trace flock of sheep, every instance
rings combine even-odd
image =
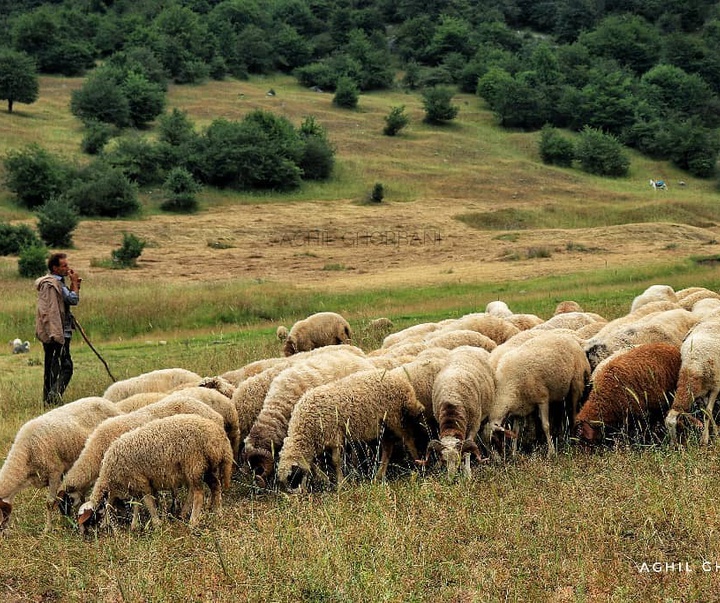
[[[490,302],[483,311],[437,322],[418,324],[386,336],[380,348],[367,352],[353,346],[350,325],[337,313],[322,311],[277,332],[285,355],[262,359],[217,376],[204,378],[184,368],[166,368],[114,383],[101,396],[84,398],[50,410],[22,425],[0,471],[0,530],[8,527],[14,497],[27,486],[47,487],[46,529],[58,511],[76,518],[81,531],[116,516],[129,501],[142,501],[154,525],[162,520],[155,498],[162,491],[171,492],[172,510],[196,525],[205,504],[205,485],[210,491],[210,507],[219,512],[234,471],[250,474],[258,486],[300,492],[315,483],[342,483],[347,465],[362,465],[367,450],[376,480],[384,477],[392,460],[411,466],[425,466],[437,460],[452,477],[460,470],[470,477],[472,459],[501,461],[507,453],[543,446],[552,457],[559,441],[586,448],[610,440],[614,433],[677,444],[697,429],[702,444],[709,443],[715,400],[720,389],[720,367],[715,360],[720,339],[720,294],[699,286],[677,291],[666,285],[653,285],[634,299],[627,315],[609,321],[571,301],[559,303],[552,318],[513,313],[503,301]],[[131,529],[139,525],[140,504],[132,505]],[[392,322],[379,318],[370,327],[392,331]],[[186,492],[180,511],[174,507]]]

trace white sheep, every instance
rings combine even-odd
[[[400,371],[386,371],[375,369],[354,373],[328,384],[310,389],[301,397],[292,413],[286,437],[279,455],[278,470],[278,482],[295,491],[304,487],[309,473],[320,474],[316,461],[326,449],[330,449],[337,485],[343,481],[342,460],[343,447],[348,442],[367,442],[380,439],[382,452],[379,468],[375,477],[381,480],[385,475],[395,438],[403,443],[411,456],[416,457],[417,452],[408,423],[413,422],[425,409],[416,398],[414,390],[406,375]]]
[[[548,447],[548,456],[554,456],[555,452],[550,425],[552,411],[557,410],[555,417],[569,426],[573,426],[578,404],[590,375],[590,366],[582,348],[575,336],[549,331],[531,339],[503,356],[498,363],[496,373],[496,395],[488,414],[488,421],[484,431],[484,439],[488,444],[496,433],[513,436],[502,424],[510,416],[525,417],[537,410]]]
[[[530,329],[543,323],[545,320],[534,314],[523,313],[525,314],[514,314],[505,318],[505,320],[522,331]]]
[[[149,405],[162,399],[168,394],[164,392],[141,392],[143,393],[134,394],[120,401],[115,403],[117,408],[124,413],[129,413]]]
[[[119,499],[138,498],[142,500],[149,512],[154,526],[161,523],[154,498],[158,490],[175,490],[183,486],[188,487],[188,495],[180,516],[185,518],[191,507],[189,523],[193,527],[199,522],[204,500],[203,483],[207,483],[211,492],[211,508],[219,512],[222,504],[222,488],[229,488],[233,464],[232,450],[223,428],[213,421],[197,415],[180,414],[155,420],[124,434],[112,443],[104,455],[100,472],[88,501],[81,506],[78,513],[78,522],[83,530],[102,519],[107,509]],[[138,527],[139,508],[135,505],[131,529]]]
[[[690,311],[694,310],[694,307],[698,302],[708,300],[713,300],[716,302],[720,302],[720,294],[710,290],[702,288],[697,288],[699,289],[678,299],[679,306]]]
[[[545,329],[531,329],[520,332],[491,351],[490,350],[489,363],[495,370],[501,358],[508,352],[515,349],[530,340],[537,337],[542,336],[548,332],[559,333],[569,335],[577,339],[578,343],[584,344],[585,340],[575,330],[564,328],[556,328],[551,330]]]
[[[505,318],[509,317],[513,315],[513,313],[505,302],[499,300],[495,300],[487,303],[485,309],[485,313],[491,315],[496,316],[501,318]]]
[[[720,308],[720,299],[708,298],[702,299],[695,302],[692,307],[692,313],[697,316],[702,320],[709,317],[717,312]]]
[[[184,368],[169,368],[152,371],[113,383],[105,391],[103,395],[106,399],[117,402],[134,394],[144,392],[167,392],[184,383],[198,383],[202,378],[197,374]]]
[[[237,387],[245,380],[255,375],[260,373],[274,365],[283,363],[287,361],[286,356],[274,357],[257,360],[249,363],[237,369],[234,369],[221,374],[220,376]]]
[[[495,341],[489,337],[477,331],[468,329],[441,329],[428,335],[424,340],[428,345],[428,347],[439,347],[446,348],[450,350],[462,346],[472,346],[482,348],[489,351],[498,346]]]
[[[589,312],[563,312],[557,314],[538,325],[532,329],[537,330],[570,329],[576,331],[584,327],[598,323],[603,324],[607,322],[603,317],[597,314]]]
[[[71,467],[81,453],[87,438],[96,426],[106,419],[122,413],[111,401],[98,397],[86,397],[53,409],[26,422],[19,430],[0,472],[0,530],[8,525],[14,498],[20,491],[29,486],[49,488],[46,500],[46,532],[52,527],[52,511],[63,474]]]
[[[556,315],[564,313],[577,312],[584,312],[584,311],[580,304],[573,300],[565,300],[558,303],[555,308],[553,315]]]
[[[274,378],[263,403],[263,407],[244,441],[243,457],[254,473],[258,482],[263,483],[273,474],[275,458],[281,447],[287,432],[287,427],[293,408],[304,392],[311,388],[343,377],[356,371],[374,368],[369,360],[352,352],[333,345],[333,349],[309,357],[288,367]]]
[[[677,303],[677,297],[673,288],[668,285],[661,285],[658,284],[649,286],[642,294],[635,297],[631,305],[630,312],[633,312],[645,304],[658,301],[667,301]]]
[[[289,331],[284,341],[283,353],[287,356],[325,346],[344,344],[350,344],[352,337],[352,330],[347,320],[339,314],[332,312],[320,312],[311,315],[304,319],[296,322]]]
[[[408,327],[399,331],[386,336],[382,343],[381,348],[385,350],[401,343],[408,343],[422,340],[428,334],[442,327],[434,321],[429,323],[422,323]]]
[[[438,453],[442,463],[446,465],[448,476],[453,477],[464,458],[465,475],[470,478],[470,457],[472,453],[481,461],[481,455],[475,440],[482,422],[487,415],[495,394],[495,382],[494,371],[488,361],[490,353],[483,349],[475,347],[463,346],[451,351],[444,366],[436,376],[432,391],[433,413],[439,427],[439,439],[431,441],[428,447],[428,456],[431,451]]]
[[[472,313],[463,316],[453,322],[453,328],[458,329],[467,329],[476,331],[490,338],[498,345],[502,344],[508,339],[519,332],[520,329],[504,319],[499,317],[483,313]]]
[[[72,508],[77,508],[85,498],[99,474],[103,457],[110,445],[123,434],[156,419],[181,414],[195,414],[213,421],[224,427],[225,423],[222,416],[203,402],[192,397],[176,393],[162,400],[126,414],[109,418],[100,423],[91,433],[77,459],[64,476],[58,498],[61,504],[61,511],[68,516]]]
[[[30,344],[28,340],[23,342],[20,338],[15,338],[11,343],[12,354],[17,354],[28,353],[30,349]]]
[[[672,405],[665,419],[665,423],[673,443],[677,443],[677,428],[680,417],[688,417],[693,424],[690,414],[696,401],[703,401],[705,408],[704,425],[700,443],[706,446],[709,442],[711,425],[715,429],[713,413],[715,403],[720,390],[720,364],[718,360],[720,353],[720,315],[702,320],[693,328],[682,343],[680,350],[681,362],[676,394]]]

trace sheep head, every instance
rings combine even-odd
[[[90,501],[83,503],[78,510],[78,519],[77,519],[81,534],[85,534],[88,529],[92,527],[96,527],[105,516],[107,503],[107,499],[105,496],[97,506]]]
[[[280,482],[289,493],[300,493],[306,489],[308,474],[309,476],[309,467],[304,467],[299,463],[295,462],[283,470],[278,476]]]
[[[292,356],[298,352],[297,345],[294,336],[288,335],[284,341],[283,352],[286,357]]]
[[[274,456],[271,451],[265,449],[253,447],[249,450],[246,443],[245,460],[253,472],[256,481],[261,487],[265,487],[268,479],[274,474]]]
[[[79,507],[82,498],[78,492],[68,492],[65,490],[61,490],[57,493],[54,507],[57,509],[65,516],[71,515],[73,509]]]
[[[277,328],[276,335],[277,337],[280,342],[285,342],[288,336],[288,329],[284,326],[280,326]]]
[[[8,525],[12,509],[12,504],[6,500],[0,499],[0,530],[6,529]]]
[[[583,447],[583,448],[587,449],[591,446],[599,443],[602,436],[602,429],[605,424],[601,421],[586,421],[582,420],[577,422],[575,426],[575,435]]]
[[[204,377],[198,384],[198,387],[202,387],[215,390],[227,397],[232,398],[236,388],[232,383],[220,376]]]

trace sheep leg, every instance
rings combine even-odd
[[[162,523],[161,522],[155,501],[155,499],[152,493],[147,493],[143,495],[142,500],[148,510],[150,514],[153,525],[158,526]],[[133,521],[135,521],[135,511],[133,515]]]
[[[471,464],[470,466],[471,458],[471,454],[466,452],[463,456],[464,470],[464,474],[469,480],[471,477]]]
[[[55,505],[57,494],[60,488],[61,479],[59,475],[53,475],[49,477],[48,490],[48,494],[46,502],[46,522],[44,530],[47,534],[52,528],[52,514]]]
[[[189,524],[192,526],[197,526],[202,510],[204,499],[204,492],[201,486],[194,485],[190,490],[188,497],[192,496],[192,511],[190,517]]]
[[[548,448],[548,457],[552,457],[556,455],[556,451],[552,440],[551,431],[550,433],[549,403],[546,402],[538,405],[538,411],[542,427],[546,437]]]
[[[342,467],[342,446],[334,446],[331,451],[331,460],[335,469],[336,479],[336,484],[338,488],[343,481],[344,477]]]
[[[709,393],[706,408],[706,418],[701,441],[701,445],[708,445],[709,443],[711,429],[715,434],[718,429],[713,416],[714,407],[720,388],[716,388]]]
[[[380,481],[384,480],[390,460],[394,446],[394,442],[390,438],[382,437],[380,442],[381,448],[381,457],[378,469],[373,479],[375,481]]]

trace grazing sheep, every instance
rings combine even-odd
[[[277,364],[281,364],[287,361],[286,356],[280,357],[272,357],[251,362],[238,369],[234,369],[221,374],[220,376],[237,387],[245,380],[264,371],[265,370]]]
[[[385,332],[391,330],[394,326],[394,325],[391,319],[384,317],[380,317],[370,321],[367,326],[367,330],[373,332]]]
[[[577,339],[579,343],[584,344],[584,340],[575,330],[563,328],[552,329],[553,330],[531,329],[520,332],[490,352],[489,362],[492,367],[496,369],[501,357],[511,350],[515,349],[526,342],[536,337],[541,336],[548,332],[560,333],[569,335]]]
[[[153,496],[160,490],[174,490],[187,485],[188,495],[180,516],[185,517],[191,506],[189,524],[194,527],[199,522],[204,500],[203,483],[207,483],[211,492],[211,508],[221,511],[222,488],[229,488],[233,464],[232,451],[223,429],[216,422],[197,415],[180,414],[155,420],[124,434],[112,443],[104,455],[100,472],[88,501],[81,506],[78,515],[78,521],[83,531],[100,520],[117,499],[140,498],[148,509],[154,526],[161,522]],[[130,529],[138,527],[139,509],[136,504]]]
[[[553,313],[554,316],[559,314],[575,312],[584,312],[583,308],[577,302],[570,300],[566,300],[558,303]]]
[[[284,342],[283,353],[287,356],[325,346],[344,344],[350,344],[352,337],[351,327],[345,318],[335,312],[319,312],[295,323],[290,330]]]
[[[282,325],[277,327],[276,334],[277,339],[283,344],[286,340],[289,334],[288,328]]]
[[[645,304],[658,301],[665,301],[677,303],[677,297],[673,288],[668,285],[651,285],[643,293],[635,297],[631,305],[630,312],[633,312]]]
[[[590,366],[583,350],[575,336],[549,331],[527,341],[501,358],[496,369],[496,395],[488,414],[488,422],[484,431],[484,441],[489,443],[495,433],[513,436],[502,424],[510,416],[525,417],[537,410],[548,447],[548,456],[555,456],[555,447],[552,440],[550,425],[551,413],[554,407],[561,406],[560,412],[553,413],[563,421],[568,419],[571,427],[574,423],[576,409],[590,375]]]
[[[679,306],[687,310],[692,311],[696,303],[700,301],[709,299],[717,301],[720,301],[720,294],[707,289],[699,288],[700,289],[684,296],[680,299],[678,301]]]
[[[106,399],[117,402],[134,394],[144,392],[167,392],[184,383],[198,383],[201,379],[200,375],[188,370],[180,368],[169,368],[152,371],[130,378],[115,382],[106,389],[103,395]]]
[[[28,353],[30,349],[30,344],[28,340],[23,342],[20,338],[15,338],[11,343],[12,354]]]
[[[109,417],[120,415],[121,411],[110,401],[97,397],[87,397],[55,408],[25,423],[19,430],[0,472],[0,529],[7,527],[12,509],[13,498],[26,487],[48,488],[46,503],[46,532],[52,527],[52,511],[63,474],[71,467],[81,453],[87,438],[96,426]]]
[[[330,449],[337,485],[343,481],[342,452],[346,442],[367,442],[380,439],[382,448],[381,461],[375,477],[381,480],[385,475],[395,438],[403,443],[413,458],[417,457],[417,451],[407,425],[423,412],[424,408],[416,398],[414,390],[406,375],[400,371],[387,371],[372,369],[351,374],[328,384],[310,389],[300,398],[291,416],[286,437],[279,455],[278,481],[292,491],[304,487],[309,473],[320,474],[316,461],[326,449]]]
[[[676,394],[671,408],[666,417],[665,421],[672,443],[678,443],[677,430],[678,420],[682,417],[688,417],[696,402],[704,402],[705,408],[704,425],[700,443],[706,446],[709,442],[711,425],[715,427],[713,410],[720,388],[720,368],[718,347],[720,339],[720,317],[706,319],[696,325],[687,336],[680,347],[681,361]]]
[[[513,315],[513,313],[505,302],[498,300],[492,301],[487,304],[485,310],[485,314],[491,315],[502,318],[507,318]]]
[[[678,346],[662,343],[642,344],[634,348],[617,352],[598,366],[592,377],[592,387],[586,401],[576,416],[575,432],[582,443],[599,444],[603,430],[628,427],[629,431],[638,432],[646,428],[653,430],[661,423],[671,404],[671,399],[676,389],[681,360],[680,350]]]
[[[433,322],[429,323],[422,323],[408,327],[402,330],[386,336],[382,343],[381,348],[386,350],[398,344],[412,342],[421,340],[428,334],[442,327],[437,323]]]
[[[61,511],[68,516],[73,508],[77,508],[85,498],[99,474],[103,457],[109,446],[123,434],[156,419],[181,414],[193,414],[204,417],[224,427],[224,420],[220,414],[201,401],[181,394],[173,394],[167,398],[130,413],[106,419],[92,431],[77,459],[63,478],[61,489],[58,493]]]
[[[476,331],[490,338],[498,345],[502,344],[508,339],[519,332],[521,330],[504,319],[499,317],[481,313],[475,313],[466,315],[454,321],[454,329],[467,329]]]
[[[711,317],[714,314],[720,309],[720,299],[706,298],[707,299],[702,299],[694,303],[691,312],[701,320]]]
[[[681,308],[652,313],[631,322],[617,322],[609,323],[594,336],[587,341],[585,348],[588,358],[593,369],[603,360],[619,350],[646,343],[667,343],[679,346],[689,331],[699,320],[699,316]]]
[[[536,315],[532,314],[513,314],[513,315],[505,318],[505,320],[522,331],[528,330],[538,325],[543,324],[544,320]]]
[[[484,349],[490,351],[498,346],[492,339],[476,331],[467,329],[441,329],[428,335],[425,341],[429,347],[439,347],[446,348],[450,350],[462,346],[472,346]]]
[[[606,322],[604,318],[598,314],[587,312],[564,312],[555,315],[537,326],[533,327],[533,330],[541,330],[570,329],[576,331],[586,326],[593,324]]]
[[[168,394],[164,392],[144,392],[142,393],[134,394],[120,401],[115,403],[117,408],[124,413],[129,413],[154,403],[162,399]]]
[[[482,457],[475,440],[481,424],[495,396],[495,384],[494,371],[488,362],[489,352],[480,348],[466,346],[456,348],[450,353],[444,366],[436,376],[432,391],[433,413],[439,427],[439,439],[429,442],[427,454],[433,451],[439,454],[442,463],[446,465],[449,477],[453,477],[464,457],[465,476],[470,477],[470,454],[474,454],[480,461]]]
[[[374,368],[370,361],[352,352],[338,348],[314,355],[301,362],[291,365],[274,378],[265,398],[262,409],[244,441],[244,458],[260,482],[265,482],[273,474],[275,457],[280,450],[287,431],[288,424],[293,408],[304,392],[312,388],[338,379],[357,371]]]

